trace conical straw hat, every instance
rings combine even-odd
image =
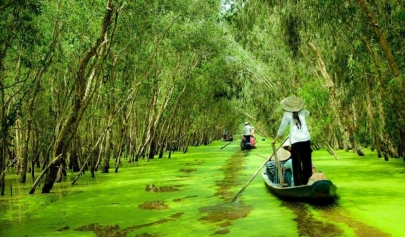
[[[283,161],[289,159],[291,157],[291,153],[288,151],[282,148],[278,150],[277,153],[277,157],[279,161]]]
[[[284,98],[280,103],[282,107],[285,111],[293,112],[297,112],[303,109],[304,105],[304,101],[300,98],[295,96],[289,96],[291,97]]]
[[[287,147],[291,146],[290,141],[290,139],[286,139],[286,141],[280,146],[282,147],[286,147],[287,145]]]

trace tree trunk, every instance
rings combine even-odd
[[[359,3],[361,7],[362,7],[368,18],[370,23],[374,30],[379,40],[380,45],[384,52],[389,64],[389,67],[391,71],[394,75],[395,77],[399,77],[400,76],[400,72],[397,65],[395,60],[392,54],[389,46],[386,40],[384,35],[381,32],[378,24],[374,18],[365,0],[358,0]]]
[[[31,168],[31,178],[34,179],[35,179],[35,166],[37,163],[37,168],[41,167],[39,166],[40,162],[39,161],[42,149],[43,148],[39,149],[38,148],[37,152],[34,157],[32,161]],[[37,147],[39,147],[38,145]]]
[[[65,159],[68,146],[77,130],[78,124],[85,109],[85,103],[90,100],[91,93],[85,90],[90,84],[96,75],[96,73],[91,73],[89,78],[86,81],[86,69],[89,63],[90,59],[96,56],[98,51],[103,44],[109,27],[111,23],[111,19],[113,12],[112,0],[108,0],[106,9],[99,37],[89,50],[84,54],[79,63],[74,86],[74,99],[70,114],[66,119],[63,124],[55,142],[55,149],[53,153],[53,157],[62,157],[56,161],[54,165],[50,167],[46,177],[44,185],[42,189],[42,193],[49,193],[53,186],[56,179],[59,168],[61,164],[61,160]],[[99,67],[98,70],[102,70]]]
[[[108,173],[109,171],[109,164],[111,153],[112,135],[112,129],[108,128],[105,140],[104,152],[103,157],[103,164],[102,173]],[[110,116],[109,123],[111,118]]]
[[[308,45],[316,59],[317,59],[319,69],[320,69],[322,75],[325,80],[325,85],[328,87],[329,91],[330,98],[330,102],[332,109],[332,115],[336,120],[336,124],[340,131],[340,134],[345,134],[344,127],[341,120],[340,113],[340,105],[341,103],[338,97],[338,91],[336,88],[335,84],[332,79],[328,72],[327,68],[321,55],[319,51],[315,45],[311,42],[309,42]],[[337,79],[337,75],[335,73],[335,79]]]

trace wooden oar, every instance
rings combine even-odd
[[[283,175],[282,174],[281,165],[278,159],[277,152],[275,148],[275,146],[273,143],[272,145],[274,153],[274,155],[278,171],[278,175],[280,180],[280,182],[279,186],[282,187],[284,183]]]
[[[232,141],[230,142],[219,149],[222,149],[232,143],[234,141]]]
[[[272,157],[274,154],[275,156],[277,152],[280,147],[281,147],[288,138],[288,136],[280,145],[277,149],[277,150],[273,150],[273,155],[268,158],[253,175],[249,180],[246,185],[242,188],[232,200],[231,202],[235,202],[238,198],[251,182],[262,169],[266,164]]]
[[[266,157],[258,154],[254,154],[262,158],[267,159],[269,158]],[[271,161],[273,157],[273,155],[272,155],[268,161]]]

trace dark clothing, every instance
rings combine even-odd
[[[244,139],[244,144],[245,146],[248,141],[250,144],[250,139],[251,135],[244,135],[245,141]]]
[[[292,148],[291,151],[292,155],[292,159],[293,173],[295,186],[307,184],[308,181],[312,174],[312,160],[311,162],[312,151],[310,141],[307,141],[303,142],[299,142],[292,144]]]

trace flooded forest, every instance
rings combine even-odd
[[[309,122],[314,150],[324,148],[332,155],[337,151],[352,151],[358,156],[367,156],[365,148],[385,160],[396,159],[404,160],[405,118],[404,72],[405,68],[405,2],[400,0],[369,1],[361,0],[334,1],[236,0],[152,0],[148,1],[98,0],[81,1],[61,0],[8,0],[0,2],[0,104],[1,108],[0,153],[0,196],[8,192],[7,174],[17,174],[19,184],[30,185],[29,194],[52,193],[54,187],[69,171],[77,175],[72,184],[86,171],[94,178],[95,172],[120,174],[121,163],[132,163],[171,156],[172,152],[187,152],[190,146],[206,145],[221,138],[224,127],[237,139],[241,134],[240,125],[247,121],[255,125],[256,133],[268,138],[275,137],[282,114],[280,102],[285,96],[296,95],[305,100],[305,108],[312,113]]]

